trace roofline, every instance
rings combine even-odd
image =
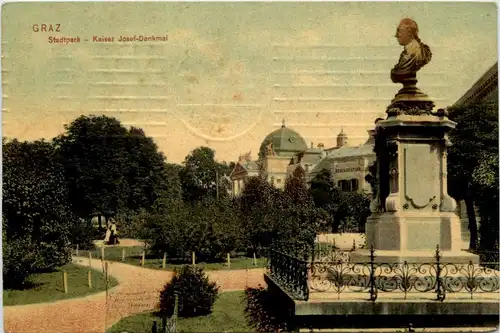
[[[452,105],[452,107],[464,106],[474,102],[474,98],[481,94],[483,92],[489,90],[492,84],[498,86],[498,60],[494,65],[487,70],[472,86],[469,90]]]

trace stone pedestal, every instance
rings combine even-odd
[[[366,230],[367,247],[373,244],[377,261],[390,263],[398,261],[419,262],[434,262],[435,249],[439,245],[443,262],[478,262],[478,256],[463,251],[460,217],[456,213],[457,203],[447,193],[447,147],[449,143],[447,136],[448,131],[454,128],[457,124],[448,119],[445,110],[433,111],[434,104],[426,95],[420,92],[416,93],[417,88],[404,87],[396,96],[387,110],[388,118],[378,122],[376,144],[379,186],[377,196],[371,204],[372,215],[367,219]],[[356,251],[350,255],[352,261],[364,262],[369,260],[369,249]]]

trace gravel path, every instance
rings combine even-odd
[[[172,276],[172,272],[144,268],[116,262],[108,262],[109,274],[113,276],[118,280],[119,284],[107,292],[102,292],[84,297],[54,302],[4,307],[4,331],[8,333],[80,333],[103,332],[124,317],[155,308],[158,301],[159,291]],[[263,278],[264,269],[253,269],[249,270],[239,270],[207,271],[209,279],[216,282],[220,287],[221,291],[243,290],[248,286],[255,287],[260,284],[265,285]],[[75,257],[72,262],[88,267],[88,258]],[[101,261],[93,258],[91,267],[98,268],[102,267]]]

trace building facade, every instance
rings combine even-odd
[[[348,139],[347,135],[342,130],[337,137],[337,146],[326,150],[326,156],[311,170],[310,177],[312,179],[323,170],[329,170],[333,177],[338,187],[344,191],[361,191],[370,194],[372,190],[370,185],[365,179],[369,171],[368,168],[374,162],[376,158],[374,151],[374,140],[375,130],[368,130],[368,140],[362,145],[351,147],[347,145]]]
[[[370,129],[368,140],[362,145],[354,147],[348,146],[348,136],[342,129],[337,138],[337,146],[325,149],[324,145],[320,142],[315,148],[313,143],[308,147],[303,137],[297,132],[290,128],[288,128],[284,121],[281,127],[267,135],[262,142],[259,149],[259,157],[253,161],[250,154],[240,156],[230,176],[234,195],[239,195],[243,189],[247,178],[253,176],[261,176],[277,188],[283,189],[286,180],[299,166],[305,172],[308,183],[324,169],[329,170],[339,187],[345,191],[358,191],[371,192],[370,186],[365,180],[369,165],[376,159],[373,151],[374,141],[374,131]]]

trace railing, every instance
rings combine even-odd
[[[309,296],[308,279],[309,257],[308,259],[307,253],[298,250],[294,247],[287,248],[281,245],[274,244],[269,250],[268,263],[268,271],[273,279],[287,292],[295,299],[302,300],[307,300]]]
[[[311,293],[333,293],[338,299],[343,292],[366,293],[368,300],[375,301],[379,297],[379,293],[388,293],[393,292],[400,293],[405,300],[412,293],[427,293],[432,298],[439,301],[444,301],[449,294],[464,293],[469,294],[472,300],[477,293],[494,293],[499,291],[499,276],[498,263],[483,262],[479,265],[471,262],[465,263],[451,263],[443,262],[440,249],[436,248],[433,262],[423,263],[410,263],[405,261],[401,263],[381,263],[376,261],[376,251],[371,247],[369,261],[362,263],[349,262],[349,252],[343,252],[335,249],[299,251],[300,255],[296,256],[288,250],[291,246],[274,247],[270,249],[268,272],[272,278],[277,283],[295,299],[300,300],[308,300]]]

